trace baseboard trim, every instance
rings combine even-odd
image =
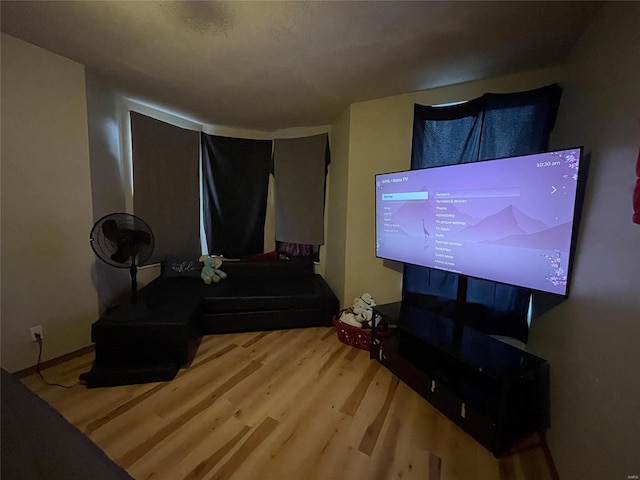
[[[40,363],[39,367],[40,371],[49,368],[85,354],[94,352],[96,346],[92,344],[88,346],[66,354]],[[35,365],[13,373],[17,378],[22,378],[37,373],[38,367],[39,366]]]

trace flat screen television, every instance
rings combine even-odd
[[[582,147],[536,154],[375,175],[376,193],[376,257],[393,260],[566,296],[568,287],[571,254],[576,216],[576,204]]]

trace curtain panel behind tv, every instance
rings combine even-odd
[[[130,112],[132,141],[134,214],[146,221],[153,231],[155,239],[155,250],[149,262],[160,262],[168,255],[191,255],[200,253],[199,186],[199,147],[198,132],[184,129],[172,125],[135,112]]]
[[[414,115],[411,168],[416,169],[542,152],[548,148],[550,134],[553,128],[562,92],[561,88],[556,84],[529,91],[505,94],[487,94],[463,104],[445,107],[414,106]],[[467,301],[482,304],[493,311],[512,312],[521,319],[526,319],[530,290],[495,282],[470,278],[468,282]],[[455,299],[458,275],[451,273],[405,264],[403,290],[407,292],[432,295],[446,299]]]
[[[203,187],[203,218],[209,254],[221,254],[229,258],[240,258],[264,252],[264,227],[267,205],[268,183],[271,166],[272,141],[225,137],[201,133],[202,151]]]

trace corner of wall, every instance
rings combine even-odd
[[[348,176],[350,156],[351,107],[347,107],[331,126],[330,140],[331,148],[331,160],[327,184],[327,234],[325,266],[325,278],[338,297],[341,306],[343,305],[344,297],[346,252]]]

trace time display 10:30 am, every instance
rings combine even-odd
[[[559,161],[545,161],[541,162],[537,162],[535,166],[539,168],[544,167],[551,167],[560,165],[562,163]]]

